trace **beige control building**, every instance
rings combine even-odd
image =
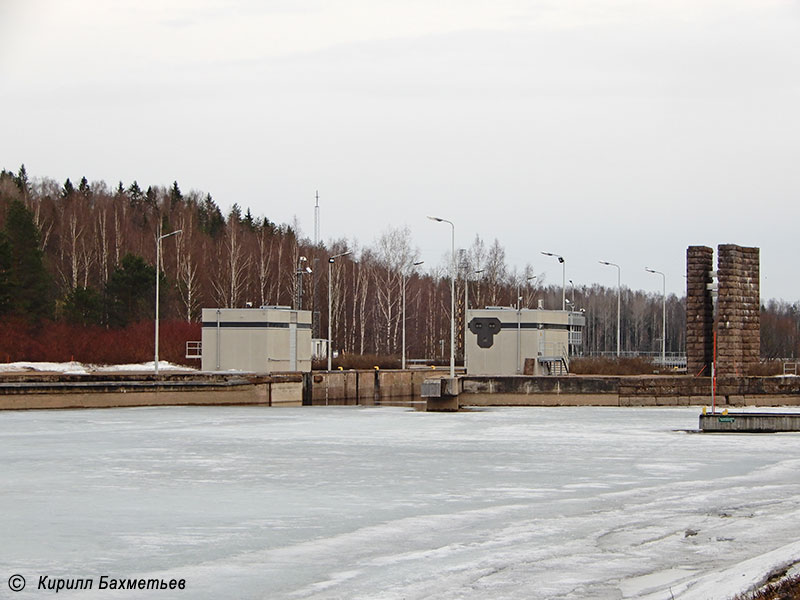
[[[569,372],[569,357],[580,349],[585,321],[584,313],[558,310],[530,309],[517,309],[510,307],[489,307],[467,311],[467,328],[465,346],[467,375],[550,375],[565,374]],[[526,359],[535,359],[530,361],[527,374],[525,369]]]
[[[296,371],[311,372],[312,333],[311,312],[280,306],[265,306],[259,308],[227,309],[206,308],[202,310],[202,371],[221,371],[236,370],[261,373]]]

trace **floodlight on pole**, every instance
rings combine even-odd
[[[170,233],[161,235],[157,237],[156,248],[155,303],[155,320],[154,343],[154,372],[157,376],[159,369],[159,290],[160,268],[160,255],[161,241],[164,239],[174,235],[181,234],[183,230],[177,230]]]
[[[521,310],[521,302],[523,298],[521,289],[522,287],[522,283],[518,283],[517,306],[517,310]],[[526,277],[525,283],[526,289],[529,282],[538,278],[537,276],[533,275],[535,276],[530,276]]]
[[[465,271],[464,282],[465,293],[464,310],[464,336],[463,340],[464,356],[463,364],[464,363],[465,372],[467,368],[467,358],[466,351],[468,324],[467,319],[467,312],[469,309],[469,301],[468,290],[470,278],[469,277],[469,271]],[[472,274],[476,275],[484,272],[486,270],[484,269],[472,271]]]
[[[405,268],[402,273],[402,346],[401,367],[404,371],[406,367],[406,287],[407,273]],[[411,268],[424,264],[424,261],[419,261],[411,263]]]
[[[566,310],[566,296],[565,291],[566,287],[565,266],[565,259],[560,255],[553,253],[543,251],[541,254],[553,257],[557,259],[562,266],[562,310]]]
[[[298,266],[295,273],[297,281],[297,293],[296,298],[297,306],[297,310],[302,310],[302,278],[304,273],[310,274],[313,273],[311,267],[307,266],[303,267],[303,264],[307,262],[308,259],[304,256],[299,256]]]
[[[328,262],[328,328],[327,351],[327,370],[331,372],[332,366],[332,266],[336,259],[344,256],[351,255],[351,251],[345,252],[329,257]]]
[[[601,264],[616,267],[618,274],[618,287],[617,318],[617,357],[620,357],[621,353],[620,343],[621,335],[621,269],[617,264],[606,261],[597,261]]]
[[[646,272],[662,275],[662,353],[661,351],[662,359],[662,367],[665,366],[666,342],[666,297],[665,274],[660,271],[645,267]]]
[[[455,243],[454,224],[452,221],[438,217],[428,216],[429,219],[439,222],[448,223],[451,227],[451,324],[450,357],[450,379],[455,378],[455,373],[454,367],[455,361],[455,282],[456,272]]]
[[[465,272],[465,315],[468,308],[469,310],[468,294],[469,272]],[[472,274],[475,275],[485,272],[485,269],[478,270],[472,271]],[[465,324],[465,332],[466,330],[466,322]]]

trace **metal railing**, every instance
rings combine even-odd
[[[663,362],[661,352],[627,351],[622,351],[619,356],[621,358],[642,358],[652,361],[655,365],[664,366],[672,368],[686,368],[687,362],[685,353],[668,352],[664,356]],[[588,357],[601,357],[613,359],[617,357],[616,351],[597,351],[595,352],[590,352],[584,355]]]
[[[569,356],[567,347],[563,344],[559,342],[552,342],[540,341],[538,361],[547,364],[549,374],[554,374],[554,362],[560,365],[558,374],[569,374]]]

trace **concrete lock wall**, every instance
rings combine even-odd
[[[218,378],[195,374],[191,377],[111,377],[105,378],[86,376],[79,380],[29,377],[24,380],[4,379],[0,386],[0,410],[76,408],[97,408],[178,405],[235,405],[300,406],[302,402],[303,384],[301,376],[292,374],[266,377],[260,376]]]
[[[525,358],[567,355],[569,340],[569,312],[538,309],[527,309],[517,310],[513,308],[500,307],[467,311],[468,328],[465,347],[468,375],[511,375],[524,373]],[[533,376],[543,374],[539,362],[535,360]]]
[[[371,405],[379,400],[420,398],[422,385],[424,379],[449,377],[447,369],[373,370],[314,372],[311,377],[311,399],[313,405],[350,404]]]
[[[609,377],[582,377],[556,376],[538,377],[516,376],[494,377],[476,377],[468,376],[463,379],[460,399],[461,405],[486,406],[620,406],[619,378]]]
[[[0,381],[0,409],[73,408],[173,405],[229,405],[244,404],[278,406],[301,406],[303,397],[303,375],[298,373],[263,376],[232,374],[187,373],[166,375],[112,375],[84,376],[23,374],[3,377]],[[529,377],[525,376],[465,376],[460,378],[461,393],[459,399],[460,405],[491,406],[515,405],[520,406],[676,406],[683,405],[712,406],[710,378],[684,376],[616,377],[566,376]],[[321,372],[306,375],[312,386],[312,404],[348,404],[371,405],[396,399],[420,399],[422,382],[426,379],[450,377],[447,369],[416,369],[408,371],[380,370]],[[717,384],[716,407],[753,406],[800,406],[800,377],[719,377]]]
[[[606,376],[546,376],[536,377],[516,376],[461,376],[461,405],[490,406],[690,406],[712,406],[711,378],[684,376]],[[370,405],[395,399],[409,398],[420,399],[422,382],[426,379],[449,377],[448,369],[414,369],[409,371],[387,370],[340,371],[314,373],[312,377],[313,404],[349,404]],[[718,379],[716,402],[719,407],[747,405],[764,406],[800,405],[800,378],[722,377]]]
[[[312,404],[354,404],[359,396],[358,387],[358,373],[354,371],[332,371],[330,372],[320,372],[312,374]]]
[[[711,378],[697,378],[688,376],[620,377],[561,376],[539,377],[508,376],[504,377],[468,377],[463,378],[463,390],[460,400],[462,405],[576,406],[585,405],[620,406],[712,406]],[[724,377],[718,379],[715,402],[717,406],[800,406],[800,377]]]
[[[209,309],[202,309],[202,358],[201,363],[203,371],[219,371],[236,370],[260,373],[285,372],[311,372],[311,312],[293,310],[285,308]]]

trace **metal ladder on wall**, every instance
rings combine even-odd
[[[550,355],[542,355],[538,357],[538,361],[546,368],[548,375],[552,376],[569,374],[569,357],[565,348],[561,346],[559,355],[555,353],[556,348],[553,348]]]

